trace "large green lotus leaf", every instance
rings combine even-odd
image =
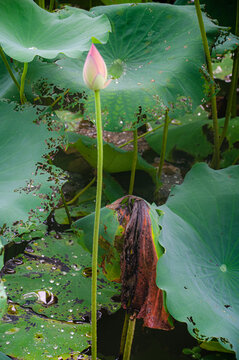
[[[55,58],[60,52],[70,57],[76,58],[84,51],[88,50],[91,44],[92,38],[96,38],[101,42],[106,42],[108,37],[108,32],[111,30],[109,21],[106,16],[101,16],[94,18],[90,16],[86,12],[79,9],[75,9],[74,13],[68,14],[65,10],[63,13],[59,12],[50,13],[42,9],[32,0],[14,0],[10,1],[0,0],[0,12],[1,16],[0,27],[0,43],[4,51],[11,57],[22,62],[30,62],[37,55],[50,59]]]
[[[126,151],[117,147],[113,144],[104,142],[103,147],[103,156],[104,154],[103,168],[106,172],[113,173],[123,172],[131,170],[133,155],[133,151]],[[79,134],[77,141],[69,147],[77,149],[87,162],[92,166],[96,168],[97,162],[97,154],[96,139],[90,138]],[[156,168],[149,164],[139,155],[138,156],[137,165],[136,169],[145,171],[151,176],[155,183],[157,183],[157,179]]]
[[[14,302],[24,307],[31,307],[38,314],[60,321],[84,321],[84,318],[89,315],[91,306],[91,254],[87,252],[78,244],[78,240],[83,234],[76,236],[70,233],[68,234],[62,234],[61,238],[57,239],[51,236],[31,242],[29,251],[25,251],[25,255],[16,258],[21,263],[17,265],[13,262],[8,266],[14,269],[14,273],[7,274],[8,270],[6,270],[3,279],[8,297]],[[111,311],[115,311],[119,308],[119,304],[115,303],[111,298],[119,293],[119,285],[108,282],[100,270],[98,277],[98,308],[105,308]]]
[[[0,324],[0,340],[1,338],[0,348],[4,353],[17,359],[31,360],[35,359],[39,360],[54,359],[59,359],[63,355],[68,355],[68,357],[64,357],[64,359],[71,358],[71,354],[78,354],[89,346],[91,326],[87,323],[75,324],[71,322],[58,321],[44,317],[34,313],[31,309],[26,309],[14,304],[10,304],[8,310]]]
[[[167,161],[176,162],[182,157],[192,163],[209,159],[213,152],[213,127],[212,120],[208,119],[208,113],[200,108],[199,107],[196,113],[186,115],[182,118],[174,119],[169,127],[168,134],[166,153],[165,157]],[[238,141],[239,137],[239,129],[238,118],[232,118],[230,121],[225,142],[221,149],[221,167],[226,167],[232,164],[239,155]],[[153,133],[146,136],[145,138],[152,149],[160,155],[162,143],[163,133],[162,129],[158,129]],[[218,120],[220,131],[223,127],[225,118],[222,118]]]
[[[167,291],[167,306],[170,313],[175,319],[187,323],[190,333],[198,339],[205,341],[217,338],[220,344],[235,352],[239,356],[239,333],[238,329],[239,317],[238,285],[239,279],[239,209],[238,205],[239,197],[238,183],[239,179],[239,165],[220,170],[210,169],[204,162],[195,165],[185,178],[184,183],[180,186],[176,186],[166,204],[159,208],[165,213],[161,217],[160,223],[162,230],[159,240],[160,244],[165,248],[165,254],[159,259],[157,273],[157,286]]]
[[[162,113],[162,104],[167,105],[171,103],[175,104],[181,96],[189,98],[194,108],[201,103],[201,99],[205,97],[204,88],[204,78],[201,69],[205,61],[200,33],[194,8],[190,6],[174,6],[166,4],[146,3],[148,4],[128,4],[98,7],[91,9],[94,15],[106,14],[109,18],[113,29],[109,36],[109,41],[106,45],[96,44],[106,63],[110,74],[116,78],[101,93],[104,129],[119,131],[139,126],[145,121],[158,118]],[[82,75],[82,69],[87,54],[85,53],[78,59],[62,59],[57,61],[55,71],[51,70],[47,72],[47,65],[41,67],[46,72],[38,71],[36,62],[29,74],[33,82],[40,78],[46,78],[49,84],[55,84],[64,88],[69,88],[73,92],[85,91],[88,98],[85,104],[85,111],[94,119],[94,93],[85,87]],[[215,37],[221,30],[207,18],[205,19],[208,38],[211,46]],[[74,13],[74,8],[67,8],[70,12]]]
[[[54,185],[54,181],[48,181],[49,175],[39,171],[35,175],[36,169],[36,164],[45,162],[42,156],[53,150],[52,145],[49,147],[46,142],[51,138],[56,138],[57,133],[49,131],[45,124],[37,125],[33,121],[38,119],[40,113],[38,110],[31,107],[20,108],[16,109],[16,104],[13,103],[9,104],[4,102],[0,102],[0,151],[1,155],[0,164],[0,189],[1,193],[0,202],[0,226],[6,223],[9,227],[14,222],[18,220],[27,221],[30,211],[36,209],[37,215],[42,214],[43,210],[40,204],[47,202],[43,195],[50,196],[52,192],[51,186]]]

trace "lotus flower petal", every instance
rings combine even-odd
[[[88,88],[92,89],[93,90],[99,90],[104,88],[109,84],[110,80],[107,80],[107,68],[105,63],[102,57],[99,52],[93,44],[92,45],[86,59],[83,70],[83,77],[84,81]]]

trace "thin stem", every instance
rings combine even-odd
[[[98,246],[99,228],[100,218],[101,200],[102,192],[103,170],[103,144],[102,127],[101,114],[100,91],[96,89],[95,94],[96,123],[97,133],[97,180],[96,201],[95,214],[93,239],[92,262],[92,284],[91,307],[91,314],[92,336],[92,360],[97,360],[97,274]]]
[[[225,119],[224,126],[222,132],[220,136],[220,146],[221,146],[226,135],[228,128],[229,122],[231,117],[233,102],[233,100],[237,91],[238,74],[239,62],[239,51],[238,47],[237,47],[234,53],[233,62],[232,77],[230,87],[227,104]],[[239,0],[237,0],[237,6],[236,27],[236,31],[235,33],[238,37],[239,33]]]
[[[213,127],[214,135],[214,150],[213,159],[210,166],[218,170],[220,161],[219,142],[219,135],[218,124],[217,109],[215,89],[215,87],[213,79],[213,74],[211,58],[208,43],[205,29],[199,0],[195,0],[194,2],[198,19],[201,34],[204,50],[206,57],[208,70],[212,83],[208,84],[210,85],[210,92],[212,108]]]
[[[148,131],[141,135],[137,137],[138,140],[144,137],[149,134],[154,132],[160,128],[163,127],[164,124],[162,124],[158,126],[153,129]],[[118,147],[120,148],[125,147],[127,145],[133,142],[135,140],[133,139],[130,140],[123,144]]]
[[[45,0],[39,0],[39,6],[44,9],[45,9]]]
[[[73,224],[72,223],[71,215],[70,214],[65,198],[64,194],[62,190],[63,189],[60,189],[60,193],[62,200],[67,216],[69,225]]]
[[[28,67],[28,63],[24,63],[24,65],[23,72],[21,77],[20,92],[20,98],[21,104],[23,104],[27,101],[26,100],[24,93],[25,80],[27,72]]]
[[[68,89],[64,92],[63,96],[61,95],[56,99],[54,101],[50,106],[52,107],[56,105],[62,98],[64,96],[68,93],[70,89]]]
[[[94,177],[89,184],[88,184],[73,197],[73,199],[72,199],[65,204],[70,205],[74,203],[85,191],[93,185],[96,179],[96,177]]]
[[[239,159],[239,156],[237,156],[233,162],[232,165],[236,165]]]
[[[122,356],[124,352],[126,340],[128,327],[129,323],[129,316],[128,312],[125,312],[125,315],[123,327],[121,336],[120,349],[120,356]]]
[[[50,0],[49,8],[49,12],[52,12],[54,8],[55,0]]]
[[[123,360],[130,360],[131,351],[133,340],[135,328],[136,321],[136,317],[134,317],[131,319],[130,317],[129,321],[127,335],[124,351]]]
[[[5,65],[11,77],[18,89],[20,92],[20,86],[12,71],[12,70],[8,62],[4,52],[3,51],[1,47],[0,48],[0,54]]]
[[[132,161],[131,169],[131,173],[129,189],[129,195],[132,195],[133,193],[135,177],[136,168],[137,164],[138,154],[138,143],[137,130],[136,128],[133,132],[134,139],[134,147]]]
[[[224,126],[222,132],[220,136],[220,148],[222,144],[227,132],[229,123],[230,121],[232,108],[233,100],[235,92],[237,86],[238,76],[239,53],[238,49],[238,47],[235,52],[233,63],[232,77],[230,86],[227,104],[225,118]]]
[[[159,166],[157,171],[157,175],[159,179],[160,179],[162,172],[162,170],[164,162],[166,150],[167,141],[168,129],[169,121],[168,110],[167,108],[165,115],[164,125],[163,136],[161,151],[160,158]]]

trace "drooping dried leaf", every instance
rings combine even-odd
[[[156,286],[156,267],[158,258],[153,239],[152,228],[149,205],[143,200],[133,196],[119,199],[108,207],[117,211],[119,222],[125,228],[123,249],[121,255],[121,273],[122,289],[121,300],[123,308],[128,310],[130,314],[135,316],[144,320],[144,326],[158,329],[169,330],[173,328],[170,316],[164,307],[163,298],[163,291]]]

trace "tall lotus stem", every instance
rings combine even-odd
[[[164,162],[166,150],[167,140],[168,130],[169,118],[168,113],[168,109],[167,109],[165,114],[164,127],[163,134],[162,149],[161,147],[160,161],[157,173],[159,179],[160,179],[162,172],[162,170]]]
[[[107,70],[105,62],[93,43],[86,59],[83,70],[83,78],[85,83],[90,89],[94,91],[95,99],[96,122],[97,134],[97,180],[96,201],[95,214],[93,238],[92,261],[92,281],[91,304],[91,314],[92,336],[92,360],[97,360],[97,278],[98,256],[98,244],[99,234],[100,214],[102,190],[103,168],[103,145],[102,126],[101,113],[100,90],[106,87],[110,83],[107,80]]]
[[[199,0],[195,0],[194,2],[198,19],[201,35],[205,54],[207,62],[208,72],[210,76],[212,82],[210,85],[210,91],[212,111],[213,124],[214,140],[214,151],[213,158],[210,166],[216,169],[219,169],[220,159],[219,134],[218,125],[217,106],[216,101],[215,86],[213,80],[213,74],[211,58],[208,43],[205,29]]]
[[[25,95],[24,94],[25,80],[27,72],[28,67],[28,63],[24,63],[24,65],[23,72],[21,77],[20,92],[20,98],[21,104],[24,104],[26,101]]]
[[[131,318],[130,316],[128,324],[127,336],[124,349],[123,360],[130,360],[131,351],[134,335],[136,320],[136,316],[134,316]]]
[[[3,51],[1,47],[0,48],[0,54],[5,65],[13,81],[17,87],[20,92],[20,86],[18,82],[13,73],[11,68]]]
[[[130,182],[129,189],[129,195],[132,195],[133,193],[135,177],[136,168],[137,164],[138,152],[138,143],[137,130],[136,128],[133,132],[133,142],[134,146],[132,159],[131,172]]]
[[[233,60],[233,65],[231,83],[228,98],[226,110],[224,126],[222,132],[220,136],[220,146],[221,146],[226,135],[230,119],[232,114],[233,106],[233,101],[235,97],[236,99],[237,87],[238,78],[239,58],[239,48],[237,47],[234,53]],[[237,0],[237,5],[236,26],[235,33],[237,37],[239,34],[239,0]],[[236,115],[236,111],[234,108],[233,115],[237,116]]]

